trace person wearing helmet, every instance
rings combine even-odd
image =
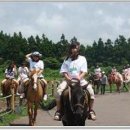
[[[126,68],[127,70],[126,75],[129,76],[130,76],[130,65],[128,64],[127,63]]]
[[[98,79],[100,79],[102,75],[101,70],[101,69],[97,64],[96,67],[94,70],[94,72]]]
[[[42,74],[44,70],[44,62],[41,60],[40,59],[42,56],[42,54],[41,54],[37,51],[34,52],[26,55],[26,59],[29,63],[30,77],[31,75],[34,79],[34,80],[35,84],[37,81],[37,78],[39,78],[44,82],[45,86],[44,98],[42,99],[47,100],[47,96],[46,92],[47,82],[44,78],[43,74]],[[34,83],[34,89],[36,87],[36,83],[35,85]]]
[[[87,86],[86,88],[89,92],[91,96],[89,107],[90,115],[92,120],[96,120],[96,116],[93,110],[94,100],[95,99],[94,92],[92,88],[92,86],[90,83],[87,87],[88,82],[84,79],[85,76],[88,71],[87,66],[87,62],[85,57],[80,55],[79,56],[80,44],[79,42],[72,42],[70,45],[68,57],[65,59],[62,65],[60,70],[60,74],[64,77],[64,79],[61,84],[60,83],[57,89],[57,99],[56,97],[57,110],[54,116],[54,120],[58,120],[57,121],[61,120],[61,100],[60,98],[62,93],[65,89],[67,86],[67,82],[70,82],[71,80],[71,79],[75,78],[79,80],[80,81],[80,85],[81,87],[86,85]]]
[[[101,94],[105,94],[105,90],[106,86],[108,83],[108,79],[104,71],[102,71],[101,86]]]
[[[117,73],[117,70],[115,66],[114,66],[111,71],[111,75],[112,73],[113,75]]]

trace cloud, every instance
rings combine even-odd
[[[6,33],[10,33],[17,32],[21,31],[24,36],[27,37],[31,35],[36,35],[36,34],[40,35],[44,33],[49,39],[55,42],[59,41],[60,39],[61,34],[64,33],[67,39],[69,40],[74,36],[78,38],[82,43],[93,43],[94,40],[98,40],[100,37],[106,40],[109,38],[115,39],[120,35],[129,36],[130,20],[130,14],[129,12],[130,4],[121,2],[21,2],[23,3],[15,2],[1,2],[0,5],[0,28]]]
[[[112,17],[108,16],[106,18],[105,16],[104,23],[105,24],[106,24],[111,27],[114,28],[115,31],[119,31],[122,27],[124,25],[125,21],[121,16],[116,17]]]

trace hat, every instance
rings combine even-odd
[[[32,56],[37,56],[42,57],[42,53],[41,55],[38,51],[36,51],[32,53]]]

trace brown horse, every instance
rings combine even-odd
[[[2,86],[2,92],[4,97],[7,96],[11,95],[11,89],[15,88],[14,89],[14,93],[15,95],[18,87],[18,84],[12,79],[7,79],[4,84],[2,84],[1,88]],[[7,105],[7,109],[5,110],[10,110],[11,108],[11,97],[7,97],[9,98],[6,98]]]
[[[101,79],[100,81],[101,77],[99,77],[99,76],[95,74],[92,74],[90,75],[88,80],[92,82],[93,87],[95,95],[96,94],[100,93],[99,92],[99,91],[101,84]]]
[[[30,78],[27,89],[27,96],[26,94],[28,109],[29,121],[29,125],[34,126],[35,122],[36,122],[37,112],[37,111],[40,101],[42,101],[42,99],[44,95],[44,94],[45,84],[39,79],[38,78],[36,85],[37,83],[37,87],[35,89],[34,86],[34,82],[33,78]],[[43,85],[44,87],[42,87]]]
[[[110,92],[112,92],[112,84],[115,84],[117,88],[117,92],[120,92],[121,88],[123,84],[123,79],[122,75],[118,72],[114,73],[112,73],[108,75],[108,80],[110,87]]]

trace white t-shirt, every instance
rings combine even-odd
[[[32,61],[32,59],[30,57],[27,59],[30,65],[30,69],[31,71],[35,69],[36,70],[43,70],[44,68],[44,64],[42,60],[40,60],[37,62]],[[40,76],[37,77],[43,77],[42,73]]]
[[[70,77],[75,78],[81,73],[79,72],[87,72],[88,71],[87,66],[87,62],[85,57],[80,55],[79,55],[77,59],[72,61],[71,58],[68,59],[64,61],[61,67],[60,73],[67,72]],[[81,80],[83,80],[82,78]]]
[[[29,71],[27,67],[19,67],[18,69],[19,77],[22,79],[24,79],[28,77]]]
[[[14,78],[16,74],[15,68],[12,68],[14,69],[10,72],[7,68],[5,71],[5,74],[7,78]]]

